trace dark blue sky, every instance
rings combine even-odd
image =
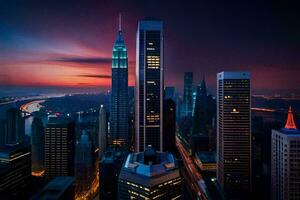
[[[298,5],[289,1],[198,1],[142,0],[128,1],[122,0],[74,1],[54,0],[50,1],[11,0],[0,2],[0,85],[61,86],[102,86],[108,88],[110,84],[110,59],[117,28],[117,16],[120,11],[123,16],[123,30],[128,50],[130,63],[130,84],[134,85],[135,51],[135,36],[138,20],[148,16],[164,20],[165,34],[165,85],[183,86],[183,71],[193,71],[195,75],[195,82],[199,82],[204,72],[206,74],[208,85],[211,89],[215,88],[215,73],[224,70],[247,70],[252,72],[254,91],[287,90],[300,91],[300,10]]]

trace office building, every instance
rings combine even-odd
[[[112,83],[110,109],[110,134],[111,136],[110,141],[110,145],[114,145],[122,147],[127,150],[129,146],[128,123],[129,123],[128,118],[128,62],[127,51],[125,43],[123,37],[121,27],[121,20],[119,23],[119,28],[118,35],[113,48],[112,63]]]
[[[0,148],[0,199],[24,199],[28,198],[29,194],[31,175],[31,149],[30,145],[20,144],[16,144],[12,145],[8,145],[4,147]]]
[[[76,176],[75,184],[76,196],[80,196],[85,194],[86,192],[90,190],[94,177],[93,165],[92,160],[92,144],[85,130],[83,130],[79,141],[76,142],[75,155],[75,178]]]
[[[287,121],[284,128],[280,130],[272,130],[271,149],[271,199],[278,200],[285,200],[300,199],[300,158],[299,160],[300,152],[300,132],[297,128],[294,121],[292,111],[290,106],[288,113]]]
[[[24,143],[25,139],[25,120],[24,120],[22,112],[17,108],[11,108],[6,111],[6,144]]]
[[[117,200],[118,198],[118,178],[124,159],[124,152],[120,151],[116,149],[108,149],[105,153],[101,160],[99,164],[100,182],[100,188],[99,195],[100,199],[104,199]]]
[[[32,126],[31,137],[31,141],[32,159],[33,171],[35,171],[35,169],[42,168],[44,165],[44,127],[41,119],[36,117],[35,117],[32,123],[31,128]]]
[[[74,200],[75,198],[74,179],[74,177],[62,176],[58,177],[57,177],[50,181],[44,188],[31,198],[31,200]]]
[[[175,102],[171,99],[168,99],[164,100],[164,108],[163,117],[164,121],[163,126],[164,129],[163,130],[164,135],[163,138],[163,151],[165,152],[169,152],[174,153],[176,150],[175,138],[176,126],[176,107]]]
[[[205,134],[203,133],[207,134],[208,110],[208,99],[206,86],[205,79],[203,78],[200,84],[197,88],[197,92],[196,97],[195,106],[193,118],[193,128],[192,130],[193,134],[198,134],[200,133]]]
[[[74,170],[75,148],[75,123],[71,120],[53,116],[49,118],[48,122],[45,128],[45,160],[44,164],[46,171],[46,177],[49,179],[59,176],[74,176]]]
[[[240,198],[244,199],[248,197],[251,190],[251,117],[250,106],[251,102],[250,81],[250,74],[247,72],[222,72],[217,74],[217,180],[219,185],[224,192],[225,196],[229,198]]]
[[[99,154],[99,158],[101,158],[104,153],[106,149],[107,141],[107,124],[106,115],[106,111],[103,105],[100,106],[99,115],[99,119],[98,136]]]
[[[157,152],[151,147],[147,147],[145,152],[135,153],[129,154],[122,168],[119,176],[118,191],[120,200],[131,199],[182,199],[182,182],[177,164],[173,155],[165,152]]]
[[[191,117],[193,113],[192,114],[193,106],[193,72],[185,72],[184,75],[184,99],[183,97],[184,105],[184,116],[186,116]]]
[[[173,86],[167,86],[166,88],[165,86],[164,93],[164,99],[173,99],[171,100],[175,101],[175,87]]]
[[[162,151],[163,147],[163,91],[164,87],[163,70],[164,66],[163,63],[163,22],[158,20],[143,20],[138,22],[138,27],[136,41],[136,83],[135,104],[136,108],[135,113],[136,130],[135,151],[139,152],[143,152],[148,145],[152,145],[157,150]]]

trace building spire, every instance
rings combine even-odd
[[[122,23],[121,25],[122,16],[120,12],[119,15],[119,31],[122,31],[122,26],[121,28]]]
[[[297,129],[297,128],[294,121],[293,114],[291,106],[289,108],[287,119],[285,126],[286,129]]]

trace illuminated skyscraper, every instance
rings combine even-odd
[[[293,119],[293,116],[291,108],[289,110],[286,124],[284,129],[278,130],[272,130],[271,149],[271,193],[272,199],[277,200],[283,200],[300,199],[300,161],[299,157],[300,153],[300,131],[297,129]]]
[[[106,148],[107,136],[107,124],[106,115],[106,111],[103,105],[100,106],[99,117],[98,137],[99,151],[99,158],[101,158],[104,153]]]
[[[125,148],[123,149],[128,149],[129,144],[128,125],[129,121],[128,120],[128,113],[129,115],[128,108],[128,62],[127,51],[125,43],[122,35],[121,24],[121,18],[119,18],[120,22],[119,23],[119,28],[118,35],[113,48],[112,63],[112,83],[111,98],[110,121],[110,132],[111,136],[110,140],[110,144],[120,146]]]
[[[250,81],[250,74],[247,72],[222,72],[217,74],[217,179],[219,184],[227,197],[238,197],[242,196],[244,200],[251,191],[251,117],[250,106],[251,102]]]
[[[144,151],[148,145],[152,145],[157,150],[162,151],[163,145],[163,91],[164,87],[163,70],[163,22],[158,20],[143,20],[138,22],[138,27],[136,41],[136,83],[135,104],[136,108],[135,112],[136,132],[135,149],[137,152]]]
[[[50,117],[45,129],[45,163],[44,161],[46,171],[46,175],[48,179],[53,178],[57,176],[74,176],[74,171],[75,149],[75,125],[73,121],[56,117]]]
[[[184,107],[183,112],[184,112],[184,116],[188,116],[191,117],[193,113],[192,114],[193,106],[193,72],[185,72],[184,75],[184,100],[183,98],[184,103]]]

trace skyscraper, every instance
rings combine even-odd
[[[174,153],[176,150],[175,138],[176,126],[176,105],[174,101],[170,98],[164,100],[164,113],[163,111],[164,119],[163,128],[164,128],[163,132],[164,134],[163,147],[163,151],[165,152],[169,152]]]
[[[184,104],[184,108],[183,113],[184,111],[184,116],[187,116],[191,117],[192,116],[193,104],[193,72],[185,72],[184,75],[184,100],[183,98]]]
[[[26,199],[29,197],[29,193],[31,176],[31,156],[30,145],[20,144],[16,144],[12,145],[8,145],[0,149],[0,199]]]
[[[123,149],[128,149],[129,144],[128,125],[129,121],[128,120],[128,64],[127,51],[125,43],[122,35],[121,24],[121,18],[119,18],[119,28],[118,35],[113,48],[112,63],[112,83],[111,98],[110,107],[111,105],[110,114],[110,134],[111,132],[110,144],[120,146],[125,148]]]
[[[181,179],[178,167],[173,155],[165,152],[155,152],[152,147],[147,147],[145,152],[130,154],[128,156],[125,163],[122,168],[119,177],[118,190],[119,200],[136,199],[182,199],[182,179]]]
[[[136,132],[135,149],[137,152],[144,151],[148,145],[152,145],[157,150],[162,151],[163,145],[163,90],[164,86],[163,71],[163,22],[158,20],[143,20],[138,22],[138,27],[136,41],[136,88],[135,101],[136,111],[135,109]]]
[[[202,134],[207,133],[207,127],[206,129],[208,118],[208,101],[207,90],[206,86],[205,79],[203,78],[200,84],[197,88],[197,91],[195,105],[193,121],[193,128],[192,130],[193,134],[197,134],[202,133]]]
[[[250,82],[250,73],[246,72],[222,72],[217,74],[217,178],[218,182],[225,194],[225,196],[239,198],[240,194],[245,199],[251,190],[251,118],[250,105],[251,101]]]
[[[291,108],[289,108],[287,120],[286,124],[284,128],[280,130],[272,130],[271,149],[271,193],[272,199],[277,200],[283,200],[300,199],[300,161],[299,157],[300,147],[300,132],[297,128],[294,122],[293,115]]]
[[[20,110],[16,108],[11,108],[6,111],[6,144],[23,143],[25,139],[25,121]]]
[[[57,176],[74,176],[74,170],[75,148],[75,123],[69,119],[65,119],[56,117],[50,117],[46,126],[45,131],[45,162],[46,175],[48,179],[53,178]]]
[[[31,156],[33,168],[39,168],[43,167],[44,163],[44,127],[41,119],[36,117],[35,117],[32,123],[31,127],[32,127],[31,137],[31,141],[32,147],[31,145],[32,151],[32,156]]]
[[[103,105],[100,106],[99,115],[99,124],[98,131],[99,131],[98,135],[99,153],[99,158],[101,158],[104,153],[106,148],[107,136],[107,126],[106,115],[106,111]]]

